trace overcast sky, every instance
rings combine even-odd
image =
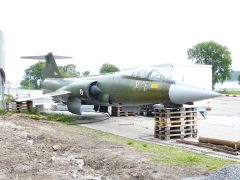
[[[153,1],[149,0],[121,0],[117,1],[111,0],[84,0],[86,1],[75,0],[0,0],[0,29],[5,35],[6,68],[7,78],[11,81],[21,81],[25,69],[37,61],[20,59],[20,56],[45,54],[52,52],[57,55],[63,55],[75,57],[71,60],[59,60],[57,63],[61,65],[65,64],[74,63],[80,71],[90,70],[92,74],[97,73],[101,65],[106,62],[112,63],[121,68],[133,67],[143,65],[151,65],[169,62],[180,64],[187,60],[187,49],[200,42],[212,40],[228,47],[232,55],[233,63],[233,69],[240,70],[240,27],[239,23],[240,11],[240,1],[236,0],[160,0]]]

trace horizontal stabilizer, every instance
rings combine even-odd
[[[38,99],[48,98],[48,97],[44,95],[40,95],[38,96],[34,96],[26,97],[22,97],[14,99],[14,101],[19,102],[30,101]]]
[[[53,55],[52,51],[51,53],[50,51],[47,55],[35,56],[26,56],[20,57],[26,59],[42,60],[46,60],[46,64],[44,72],[44,78],[62,78],[62,76],[59,71],[59,70],[55,61],[55,59],[68,59],[73,57],[61,56]]]
[[[46,59],[46,55],[42,55],[38,56],[23,56],[20,58],[27,59],[42,60],[44,60]],[[54,59],[69,59],[73,57],[63,56],[53,55]]]
[[[69,91],[62,90],[58,90],[50,93],[43,94],[36,96],[24,97],[13,99],[17,102],[31,101],[34,100],[39,99],[52,97],[57,96],[62,96],[72,93]]]
[[[72,93],[70,91],[60,90],[56,90],[56,91],[49,93],[43,94],[46,96],[51,96],[52,97],[57,96],[61,96],[66,95]]]

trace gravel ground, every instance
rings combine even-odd
[[[227,165],[225,166],[221,169],[216,172],[204,177],[195,177],[185,178],[182,180],[240,180],[240,165]]]
[[[218,171],[214,173],[209,175],[209,176],[202,178],[205,180],[240,180],[240,165],[228,165],[224,167]]]

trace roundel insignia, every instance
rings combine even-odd
[[[80,89],[80,95],[83,95],[83,89]]]

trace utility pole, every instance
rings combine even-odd
[[[30,93],[31,85],[31,71],[29,71],[29,78],[28,76],[29,80],[29,92],[28,96],[30,97]]]
[[[16,97],[18,100],[18,72],[16,72]]]

